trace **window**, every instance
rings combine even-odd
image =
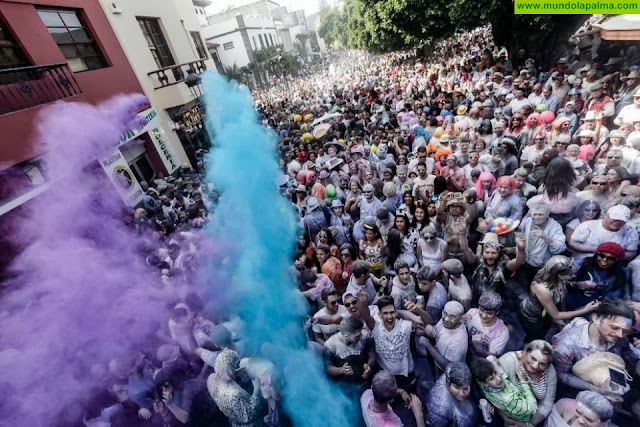
[[[273,46],[275,45],[274,40],[271,33],[267,34],[269,35],[269,39],[271,40],[271,45]]]
[[[203,42],[200,33],[197,31],[193,31],[195,32],[191,32],[191,35],[198,54],[200,59],[207,59],[208,57],[207,50]]]
[[[224,43],[223,46],[224,50],[230,50],[234,48],[234,43],[232,42],[226,42],[228,43]]]
[[[255,50],[259,49],[257,47],[256,37],[254,36],[252,36],[254,46],[254,50]]]
[[[16,68],[30,65],[25,56],[22,50],[6,27],[5,27],[0,20],[0,69]]]
[[[175,62],[162,31],[160,26],[159,19],[155,18],[137,18],[139,25],[146,40],[149,48],[158,67],[163,68],[175,65]]]
[[[262,34],[258,34],[260,42],[261,48],[264,48],[264,43],[263,39]]]
[[[106,67],[107,64],[96,42],[89,30],[83,22],[78,11],[70,10],[38,9],[38,13],[46,27],[68,62],[72,71],[79,72],[97,69]]]

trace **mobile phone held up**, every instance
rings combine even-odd
[[[610,378],[612,383],[615,383],[624,388],[627,386],[627,379],[625,373],[622,371],[612,367],[609,367]]]

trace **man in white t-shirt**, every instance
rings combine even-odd
[[[394,303],[396,310],[404,309],[404,304],[405,300],[409,300],[415,303],[416,297],[416,290],[415,281],[411,275],[410,269],[408,264],[405,260],[397,259],[394,266],[396,274],[392,281],[392,287],[391,296],[394,300]]]
[[[474,151],[473,151],[468,154],[468,162],[462,169],[465,174],[465,184],[466,188],[475,188],[475,183],[472,178],[471,172],[475,170],[479,171],[479,173],[484,172],[488,172],[489,168],[485,165],[479,162],[479,153]]]
[[[419,176],[414,179],[413,195],[415,198],[419,191],[426,192],[430,195],[434,193],[434,188],[435,176],[428,174],[427,167],[425,163],[421,162],[417,165],[416,169]]]
[[[621,205],[615,205],[609,209],[603,219],[586,221],[577,226],[568,243],[569,248],[571,248],[575,259],[580,260],[594,255],[597,247],[602,243],[611,242],[620,244],[625,250],[625,260],[630,260],[634,258],[637,252],[638,244],[638,234],[634,227],[631,227],[625,224],[630,220],[630,211],[628,207]]]
[[[342,305],[340,305],[340,298],[336,291],[332,288],[322,290],[321,297],[324,307],[314,314],[314,318],[318,318],[322,316],[330,316],[339,315],[345,317],[349,316],[347,309]],[[325,324],[315,323],[312,328],[313,329],[315,341],[322,345],[324,345],[327,339],[338,332],[339,328],[338,324]]]
[[[368,309],[361,307],[360,312],[364,321],[372,332],[378,362],[381,367],[395,376],[401,388],[406,390],[415,391],[416,387],[413,358],[410,347],[410,343],[412,328],[412,322],[404,319],[397,319],[396,311],[393,298],[389,296],[380,297],[376,304],[379,310],[378,319],[372,317]],[[407,302],[405,307],[421,318],[424,324],[429,324],[431,319],[427,313],[411,302]],[[360,304],[366,304],[364,294],[359,300]]]
[[[525,93],[523,88],[516,88],[514,92],[515,99],[511,100],[509,104],[511,108],[513,113],[518,112],[525,106],[530,106],[531,102],[526,98],[524,97]]]
[[[440,371],[438,374],[442,373],[448,364],[454,362],[464,362],[468,347],[468,340],[467,331],[462,319],[464,312],[463,306],[457,301],[449,301],[444,307],[442,314],[442,319],[436,324],[435,328],[429,325],[424,330],[425,336],[419,338],[418,343],[425,348],[427,352],[431,355]],[[430,342],[430,338],[435,340],[435,346]]]

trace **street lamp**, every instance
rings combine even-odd
[[[193,70],[189,70],[188,74],[184,81],[184,82],[189,89],[193,97],[197,99],[202,95],[201,77],[194,72]]]

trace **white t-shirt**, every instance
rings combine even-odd
[[[410,337],[412,330],[412,325],[410,321],[402,319],[396,319],[394,327],[391,331],[388,331],[381,320],[376,319],[374,329],[372,334],[375,344],[375,350],[378,357],[378,362],[383,369],[394,375],[401,375],[405,376],[414,371],[414,367],[413,360],[410,349]]]
[[[611,242],[617,243],[623,247],[626,251],[635,251],[638,247],[638,232],[632,227],[625,225],[618,231],[611,231],[605,230],[602,226],[602,220],[591,220],[585,221],[576,227],[574,232],[571,238],[576,242],[582,244],[587,243],[595,248],[602,243]],[[580,260],[590,256],[594,253],[589,253],[574,251],[574,258]]]
[[[514,113],[519,111],[525,106],[530,106],[531,104],[532,103],[528,99],[523,97],[523,99],[519,100],[516,98],[510,101],[509,105],[512,109],[513,114]]]
[[[539,149],[534,145],[527,146],[522,152],[521,161],[527,162],[531,162],[535,164],[539,163],[540,158],[544,152],[550,149],[551,147],[545,144],[545,146],[541,149]]]
[[[509,330],[501,319],[497,318],[494,324],[489,327],[483,326],[479,314],[479,309],[473,308],[466,313],[472,317],[466,324],[470,340],[476,334],[484,334],[484,339],[480,345],[484,351],[497,356],[502,355],[509,339]],[[472,347],[479,347],[472,342]]]
[[[452,362],[464,362],[468,347],[468,338],[466,328],[462,322],[458,328],[451,330],[444,327],[441,319],[435,327],[436,331],[436,343],[435,347],[442,356]]]
[[[412,193],[415,198],[418,190],[426,190],[429,194],[433,194],[434,190],[435,175],[429,174],[424,180],[419,177],[414,178],[414,185]]]
[[[324,339],[326,340],[330,337],[335,334],[339,331],[339,324],[333,324],[325,325],[317,323],[312,326],[312,330],[316,333],[322,334]],[[343,305],[339,305],[338,309],[336,314],[342,316],[344,318],[349,316],[347,309]],[[325,307],[314,314],[314,318],[331,315],[326,311]]]

